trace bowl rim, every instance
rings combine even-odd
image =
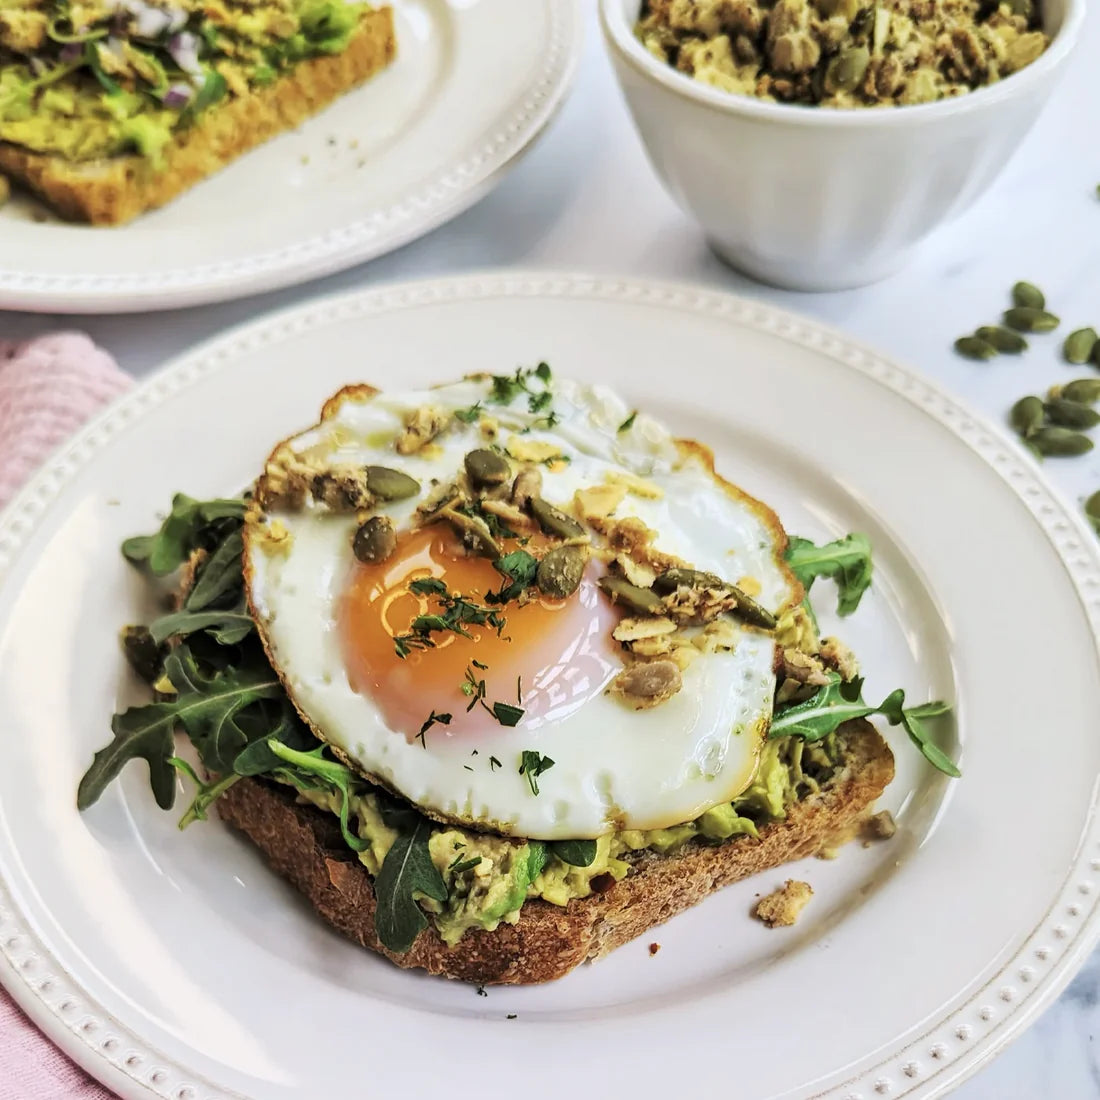
[[[919,125],[943,117],[973,113],[1014,98],[1022,98],[1067,61],[1080,38],[1086,12],[1086,0],[1066,0],[1063,21],[1047,50],[1035,61],[1002,81],[976,89],[965,95],[922,104],[896,105],[879,109],[840,109],[801,104],[775,103],[714,88],[676,70],[650,53],[636,37],[625,13],[626,1],[633,5],[634,0],[599,0],[599,19],[605,42],[637,72],[674,94],[725,114],[792,126],[852,129],[899,125]]]

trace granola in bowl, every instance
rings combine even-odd
[[[1041,26],[1036,0],[826,0],[645,0],[635,31],[647,49],[664,62],[702,82],[725,91],[769,101],[845,108],[925,103],[957,96],[1004,79],[1035,61],[1051,43]]]

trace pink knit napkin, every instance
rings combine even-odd
[[[19,345],[0,341],[0,508],[9,500],[19,486],[50,452],[94,414],[102,405],[124,392],[131,382],[110,356],[81,334],[65,333],[42,337]],[[112,1095],[91,1079],[42,1036],[0,988],[0,1100],[111,1100]]]

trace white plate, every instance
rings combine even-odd
[[[488,192],[548,123],[565,96],[580,55],[582,31],[577,0],[394,0],[398,55],[392,66],[293,131],[278,136],[164,207],[120,228],[89,228],[51,220],[39,223],[42,208],[24,198],[0,208],[0,305],[2,309],[101,313],[172,308],[224,300],[307,281],[385,254],[455,217]]]
[[[556,1100],[570,1081],[597,1095],[820,1098],[936,1097],[995,1053],[1063,987],[1100,932],[1100,832],[1093,813],[1100,756],[1097,645],[1100,551],[1017,445],[921,379],[811,322],[707,290],[531,274],[414,284],[311,305],[243,329],[188,356],[137,389],[58,455],[0,520],[0,694],[4,712],[0,805],[0,976],[57,1043],[125,1096],[196,1100],[238,1096],[302,1100],[341,1094],[473,1095],[463,1082],[506,1082],[530,1100]],[[956,700],[962,781],[947,782],[895,735],[898,775],[885,800],[901,824],[894,841],[794,868],[817,892],[796,929],[769,932],[747,916],[754,897],[793,872],[782,869],[727,889],[637,942],[549,987],[487,991],[404,972],[332,935],[245,845],[214,822],[178,834],[173,816],[158,812],[137,765],[83,818],[74,811],[75,786],[128,683],[114,645],[114,628],[143,613],[141,582],[117,554],[122,536],[148,529],[174,489],[200,494],[233,491],[253,475],[270,442],[312,421],[324,396],[351,379],[406,385],[544,359],[565,373],[608,381],[683,432],[715,444],[721,469],[777,507],[791,531],[818,538],[862,528],[877,548],[875,589],[842,632],[864,659],[871,697],[904,685],[914,697]]]

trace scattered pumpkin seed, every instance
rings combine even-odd
[[[1024,438],[1028,438],[1043,425],[1045,418],[1045,412],[1044,405],[1041,399],[1035,396],[1025,396],[1015,403],[1010,414],[1010,421],[1015,430]]]
[[[1098,367],[1100,367],[1100,339],[1094,347],[1091,356],[1091,362]]]
[[[682,688],[682,675],[678,666],[672,660],[657,660],[637,663],[621,671],[612,682],[611,693],[636,709],[641,709],[652,706],[677,693]]]
[[[850,91],[856,88],[863,79],[870,62],[870,53],[866,46],[853,46],[841,50],[829,62],[825,73],[824,88],[830,95],[842,91]]]
[[[954,346],[956,351],[965,357],[975,360],[987,360],[995,357],[998,353],[996,347],[975,335],[961,337],[956,340]]]
[[[664,601],[652,590],[632,584],[621,578],[613,576],[604,576],[598,582],[602,591],[611,598],[612,602],[621,604],[630,610],[642,614],[657,614],[664,611]]]
[[[356,531],[353,541],[353,552],[357,560],[365,564],[376,564],[386,560],[395,552],[397,540],[396,532],[392,522],[387,516],[377,515],[369,518]]]
[[[747,623],[769,630],[775,629],[777,625],[776,617],[735,585],[728,585],[729,591],[737,603],[736,612]]]
[[[532,496],[528,503],[530,511],[545,533],[566,539],[571,539],[583,537],[584,529],[578,522],[540,497]]]
[[[511,494],[511,500],[514,505],[520,508],[526,508],[533,497],[537,497],[541,493],[542,477],[539,470],[532,468],[525,468],[518,473],[513,483]]]
[[[1086,436],[1070,429],[1058,426],[1039,428],[1029,436],[1029,441],[1042,456],[1066,457],[1083,455],[1093,449],[1093,441]]]
[[[584,547],[576,545],[569,545],[559,547],[551,551],[540,561],[536,575],[536,583],[542,593],[555,599],[563,599],[571,595],[578,588],[587,563],[587,553]]]
[[[1100,422],[1100,414],[1087,405],[1071,401],[1064,398],[1059,398],[1046,402],[1045,409],[1047,416],[1051,423],[1064,427],[1078,429],[1090,429]]]
[[[1036,286],[1025,281],[1018,281],[1012,289],[1012,300],[1014,305],[1018,307],[1032,308],[1041,311],[1045,309],[1046,301],[1043,292]]]
[[[1084,508],[1086,514],[1092,523],[1098,534],[1100,534],[1100,490],[1088,497],[1085,503]]]
[[[1003,316],[1003,320],[1008,327],[1020,332],[1033,332],[1040,333],[1054,331],[1061,321],[1058,317],[1039,308],[1027,306],[1018,306],[1006,311]]]
[[[497,452],[487,449],[476,449],[466,454],[464,464],[468,478],[475,489],[489,488],[504,484],[511,477],[511,468],[507,460]]]
[[[1023,336],[1009,329],[999,326],[984,326],[977,329],[975,336],[991,345],[999,352],[1011,354],[1021,353],[1027,349],[1028,345]]]
[[[421,486],[419,482],[404,472],[383,466],[366,466],[366,485],[371,494],[382,500],[400,500],[410,498],[419,494]]]
[[[668,594],[681,587],[696,588],[726,588],[730,586],[714,573],[685,568],[671,568],[657,576],[653,584],[654,590],[662,594]]]
[[[464,544],[480,556],[496,559],[503,556],[503,550],[493,536],[486,522],[478,516],[472,515],[448,507],[438,511],[438,517],[448,522],[461,538]]]
[[[1098,337],[1096,330],[1090,327],[1086,327],[1073,332],[1066,338],[1063,348],[1064,357],[1070,363],[1078,365],[1088,362],[1097,345]]]
[[[1094,378],[1085,378],[1072,381],[1060,387],[1054,387],[1061,392],[1055,395],[1052,389],[1052,396],[1060,396],[1067,400],[1082,404],[1093,405],[1100,399],[1100,379]]]

